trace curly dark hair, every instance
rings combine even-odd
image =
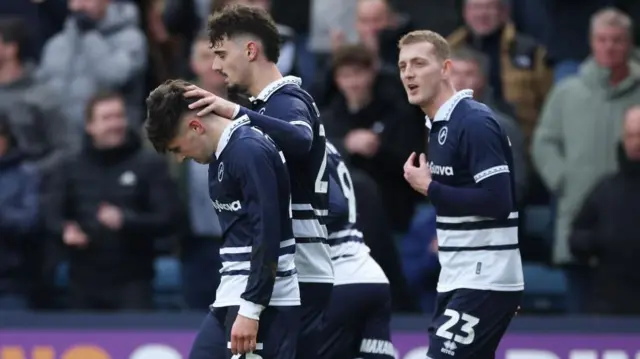
[[[147,117],[145,121],[145,130],[148,138],[158,153],[165,153],[170,142],[175,138],[178,133],[179,125],[181,120],[185,114],[191,111],[188,106],[198,100],[191,98],[185,98],[184,95],[187,87],[193,84],[179,79],[177,80],[167,80],[152,91],[146,99],[147,111]]]
[[[237,4],[235,5],[228,5],[211,15],[208,21],[208,28],[209,38],[212,46],[215,47],[226,37],[231,38],[238,35],[250,35],[259,39],[263,46],[265,55],[270,62],[277,63],[280,53],[281,37],[274,21],[271,17],[268,12],[260,8]]]

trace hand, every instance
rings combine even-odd
[[[75,222],[70,222],[65,224],[63,235],[63,241],[66,245],[80,247],[80,248],[84,247],[88,244],[88,240],[86,235]]]
[[[426,161],[426,157],[424,154],[420,154],[419,159],[419,167],[414,166],[416,155],[414,151],[404,165],[404,175],[405,179],[411,186],[416,191],[426,196],[428,187],[432,181],[431,173]]]
[[[332,51],[336,51],[339,48],[345,45],[346,41],[346,37],[343,31],[342,30],[338,30],[332,29],[330,33],[330,44]]]
[[[114,230],[118,230],[122,227],[123,221],[123,213],[119,208],[107,203],[104,203],[100,205],[97,215],[97,218],[99,222],[110,229]]]
[[[259,321],[245,317],[239,314],[238,314],[231,330],[231,351],[234,355],[239,354],[245,354],[256,350],[257,336]]]
[[[437,237],[434,237],[431,241],[428,249],[430,253],[437,254],[438,252],[438,244]]]
[[[357,129],[349,132],[345,138],[345,148],[351,153],[355,153],[367,157],[372,157],[377,153],[380,145],[380,142],[377,134],[372,131],[364,129]]]
[[[238,105],[215,95],[192,84],[191,86],[187,87],[184,96],[187,98],[201,98],[189,106],[190,109],[199,109],[197,116],[202,117],[212,113],[214,113],[222,117],[229,119],[233,119],[235,111]]]

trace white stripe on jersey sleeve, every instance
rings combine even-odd
[[[312,132],[313,132],[313,130],[311,126],[310,126],[308,122],[300,120],[289,121],[290,124],[295,125],[303,126],[307,128]]]
[[[478,216],[466,216],[456,217],[436,216],[436,222],[441,223],[459,224],[460,223],[476,222],[492,220],[495,220],[495,218],[484,217]],[[508,219],[515,219],[519,217],[518,211],[509,213]]]
[[[488,178],[497,174],[504,173],[509,173],[509,167],[506,165],[502,165],[498,166],[495,166],[485,170],[473,176],[476,183]]]

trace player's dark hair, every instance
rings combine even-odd
[[[280,53],[281,38],[275,23],[267,11],[259,8],[243,5],[228,5],[211,15],[208,21],[208,26],[209,38],[212,46],[215,47],[225,38],[230,38],[240,35],[249,35],[257,38],[262,44],[266,58],[271,62],[277,63]]]
[[[18,60],[22,62],[27,59],[27,56],[30,38],[28,30],[24,21],[18,17],[0,17],[0,41],[5,43],[16,44],[17,46],[17,54]]]
[[[85,122],[88,123],[92,121],[94,114],[94,110],[97,104],[102,103],[100,102],[116,99],[122,101],[124,105],[125,101],[122,94],[118,92],[105,90],[101,90],[91,97],[88,102],[85,108]]]
[[[191,111],[188,106],[197,100],[184,97],[187,87],[193,84],[179,79],[177,80],[167,80],[152,91],[146,99],[147,112],[147,116],[144,127],[148,138],[157,152],[163,153],[167,151],[168,144],[173,140],[178,133],[180,122],[183,117],[186,113]]]
[[[362,44],[355,44],[353,45],[348,45],[342,46],[335,50],[332,59],[332,68],[335,70],[344,66],[358,66],[368,68],[373,68],[376,61],[376,55],[368,48]]]

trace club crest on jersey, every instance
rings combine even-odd
[[[262,107],[259,111],[258,110],[259,114],[264,114],[266,109],[264,106],[263,109]]]
[[[223,162],[220,162],[219,167],[218,165],[218,169],[217,176],[218,182],[222,182],[224,174],[224,166]]]
[[[441,128],[438,133],[438,143],[443,146],[446,141],[448,132],[448,128],[445,126]]]

